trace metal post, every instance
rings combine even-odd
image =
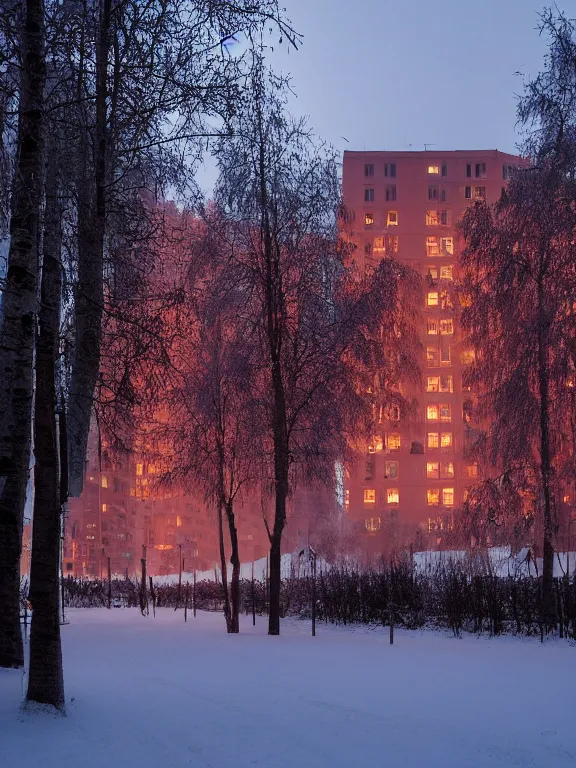
[[[193,580],[193,616],[196,617],[196,563],[194,563]]]
[[[312,636],[315,637],[316,633],[316,553],[310,547],[309,549],[311,555],[312,563]]]
[[[108,592],[107,599],[108,609],[111,609],[112,597],[111,573],[111,559],[109,555],[107,558],[107,566],[108,588]]]
[[[177,602],[176,609],[180,607],[181,603],[182,576],[182,544],[179,544],[179,578],[178,585]]]
[[[255,599],[254,569],[255,564],[253,559],[252,563],[251,586],[252,610],[253,626],[257,625],[256,624]]]

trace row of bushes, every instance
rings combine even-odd
[[[422,573],[415,573],[407,562],[399,566],[364,569],[348,566],[332,567],[316,576],[316,607],[318,620],[338,624],[396,624],[410,629],[431,625],[448,628],[458,637],[464,631],[496,635],[506,633],[534,635],[556,631],[561,637],[576,638],[576,580],[568,577],[555,580],[558,623],[555,629],[544,626],[540,579],[527,577],[500,578],[488,575],[469,575],[452,562]],[[201,610],[222,610],[222,586],[214,581],[199,581],[195,588],[189,584],[154,585],[154,600],[157,607],[184,607],[184,602]],[[105,607],[108,603],[108,581],[67,578],[64,583],[65,607]],[[282,581],[282,612],[284,616],[310,617],[311,611],[312,579],[294,574]],[[242,580],[241,585],[241,606],[245,613],[267,614],[267,589],[264,581]],[[141,592],[138,580],[116,579],[111,582],[111,598],[129,607],[141,607]],[[152,604],[152,596],[148,586],[147,598]]]

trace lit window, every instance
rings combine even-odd
[[[364,492],[364,503],[369,504],[374,504],[376,499],[376,491],[373,489],[365,489]]]
[[[374,200],[374,189],[372,188],[366,188],[364,192],[364,201],[367,202],[373,202]]]
[[[387,226],[397,226],[398,224],[398,213],[395,211],[388,211],[387,216]]]
[[[427,346],[427,363],[428,367],[438,367],[439,363],[439,351],[437,347]]]
[[[440,472],[441,478],[446,479],[454,477],[454,466],[453,462],[442,462],[440,465]]]
[[[564,495],[563,498],[563,502],[565,503],[569,503],[570,499],[570,496],[568,495]]]
[[[388,433],[386,436],[386,446],[388,450],[399,450],[401,446],[401,438],[399,433]]]
[[[388,185],[386,188],[385,197],[386,201],[396,201],[397,197],[397,194],[396,185]]]
[[[438,330],[438,320],[436,319],[428,319],[427,322],[427,331],[428,335],[437,335],[439,331]]]
[[[108,504],[104,503],[102,505],[102,512],[107,512],[107,505]]]
[[[477,163],[475,167],[475,174],[476,178],[485,178],[486,176],[486,164],[484,163]]]
[[[452,446],[452,433],[442,433],[441,436],[441,448],[448,448]]]
[[[438,198],[438,188],[436,185],[432,185],[428,187],[428,199],[431,200],[437,200]]]
[[[439,408],[440,418],[440,422],[450,422],[452,418],[451,409],[451,404],[440,404]]]
[[[426,239],[427,256],[439,256],[439,247],[438,238],[434,236],[428,236]]]
[[[441,349],[440,354],[440,365],[449,365],[451,362],[451,352],[450,347],[446,347]]]
[[[472,193],[471,188],[470,186],[466,186],[465,189],[465,199],[471,199],[472,197]]]
[[[428,405],[426,413],[427,413],[427,421],[438,421],[439,417],[439,410],[437,405]]]
[[[440,376],[428,376],[426,383],[426,392],[438,392],[440,385]]]
[[[389,177],[394,178],[396,177],[396,164],[394,163],[386,163],[384,166],[384,173],[385,177]]]
[[[137,463],[136,466],[136,475],[138,476],[142,476],[143,472],[143,464],[139,463]]]
[[[427,478],[432,479],[437,479],[439,476],[439,462],[427,462],[426,468]]]
[[[178,527],[182,527],[182,518],[181,516],[177,516],[176,519],[176,526]]]
[[[440,266],[440,278],[447,280],[453,280],[453,269],[452,265]]]
[[[380,437],[374,437],[372,443],[374,448],[374,452],[381,452],[383,449],[383,439]]]
[[[433,265],[429,265],[427,268],[427,277],[428,277],[432,280],[436,280],[438,277],[438,269],[437,267]]]
[[[438,175],[440,170],[438,165],[429,165],[428,168],[428,174],[431,175]]]
[[[441,249],[443,253],[447,253],[453,256],[454,250],[454,237],[442,237],[440,242],[441,244]]]
[[[464,350],[460,356],[460,360],[463,365],[467,365],[473,363],[475,359],[475,354],[474,350]]]
[[[475,462],[466,466],[466,474],[468,478],[477,478],[478,476],[478,466]]]
[[[387,503],[390,504],[398,504],[399,502],[399,490],[397,489],[387,489]]]
[[[427,436],[427,444],[428,448],[438,448],[439,446],[439,434],[437,433],[428,433]]]
[[[440,493],[439,489],[427,489],[427,502],[429,506],[438,506],[440,501]]]
[[[398,253],[398,236],[387,235],[384,240],[386,253],[390,254],[391,253]]]
[[[426,225],[431,226],[438,226],[440,222],[438,211],[426,211]]]
[[[380,530],[381,524],[381,520],[378,516],[377,518],[370,518],[365,520],[365,526],[367,531],[371,532],[375,532]]]
[[[399,472],[399,463],[395,461],[387,461],[385,464],[385,477],[388,479],[397,479]]]
[[[474,189],[474,198],[477,200],[485,200],[486,194],[486,190],[484,186],[475,186]]]
[[[427,306],[438,306],[439,302],[439,295],[437,291],[431,291],[427,293]]]
[[[442,491],[442,502],[444,506],[454,506],[454,488],[443,488]]]
[[[440,383],[439,392],[446,392],[450,393],[453,392],[453,375],[441,375],[440,378]]]
[[[346,510],[348,510],[350,505],[350,490],[346,489],[344,493],[345,505]]]
[[[450,335],[454,333],[453,324],[453,319],[440,319],[440,335]]]
[[[101,481],[101,487],[104,488],[108,488],[108,480],[106,476],[102,476]]]
[[[364,172],[366,177],[370,177],[374,176],[374,165],[372,164],[365,164],[364,168]]]
[[[368,226],[372,226],[374,223],[374,218],[373,214],[369,213],[365,213],[365,225]]]

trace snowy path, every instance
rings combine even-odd
[[[185,768],[371,768],[378,765],[393,768],[486,768],[490,766],[525,766],[529,768],[576,767],[576,732],[573,703],[576,686],[576,649],[561,641],[542,645],[533,640],[466,638],[460,641],[433,633],[397,632],[395,647],[389,647],[385,631],[320,628],[316,639],[309,636],[309,622],[286,621],[281,638],[267,638],[263,619],[254,630],[246,618],[239,636],[226,636],[221,615],[201,613],[184,624],[182,611],[160,610],[156,619],[140,617],[136,610],[76,610],[70,611],[71,625],[64,627],[65,678],[68,710],[67,718],[18,713],[22,674],[0,670],[0,768]]]

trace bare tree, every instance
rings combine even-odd
[[[17,667],[23,665],[23,653],[19,615],[19,581],[24,507],[29,470],[32,428],[33,364],[36,330],[38,279],[38,254],[40,207],[42,197],[44,96],[46,73],[44,53],[45,37],[44,0],[27,0],[23,5],[21,23],[21,79],[19,87],[19,111],[17,160],[12,190],[10,225],[10,243],[5,291],[3,295],[3,319],[0,331],[0,399],[2,406],[0,413],[0,550],[2,554],[0,561],[0,667]]]
[[[60,630],[60,540],[61,534],[60,455],[57,432],[57,389],[60,346],[60,314],[62,289],[61,230],[62,218],[58,168],[62,161],[53,133],[48,148],[48,160],[46,177],[41,288],[41,303],[36,351],[36,378],[34,423],[35,487],[30,592],[30,598],[33,608],[30,639],[30,655],[27,700],[50,705],[63,712],[65,706]]]
[[[336,158],[332,152],[316,145],[303,123],[291,120],[284,111],[281,82],[267,76],[259,62],[252,80],[251,98],[242,105],[230,126],[235,140],[220,145],[218,156],[222,174],[216,200],[230,224],[226,284],[235,285],[245,298],[242,314],[252,322],[252,336],[259,348],[259,372],[251,381],[260,405],[258,419],[263,426],[263,449],[268,461],[263,483],[275,501],[272,521],[265,520],[270,542],[270,601],[269,634],[278,635],[280,626],[281,543],[287,517],[287,499],[298,483],[316,477],[333,483],[335,463],[349,452],[351,435],[370,430],[373,387],[377,373],[383,393],[399,395],[397,372],[404,363],[414,372],[412,352],[416,337],[408,317],[415,306],[407,291],[405,304],[399,301],[402,280],[410,273],[386,257],[372,275],[358,276],[346,265],[347,247],[338,234],[337,217],[341,210]]]
[[[538,478],[538,505],[543,522],[543,598],[547,621],[551,626],[555,621],[555,602],[553,588],[553,566],[556,511],[560,489],[557,475],[559,451],[568,426],[571,405],[570,384],[576,366],[574,308],[576,304],[576,286],[574,233],[576,225],[573,183],[553,165],[517,171],[499,202],[491,207],[481,203],[468,210],[463,219],[462,230],[467,244],[461,260],[468,273],[462,289],[466,298],[462,321],[478,354],[469,376],[480,388],[479,413],[490,421],[486,437],[488,460],[507,471],[523,461],[533,468]]]

